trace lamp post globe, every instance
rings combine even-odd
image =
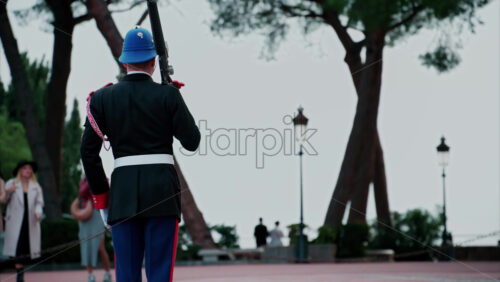
[[[308,119],[303,113],[303,107],[299,106],[298,109],[298,114],[294,117],[292,121],[293,121],[295,136],[296,140],[301,140],[303,135],[307,129]]]
[[[440,166],[445,167],[448,165],[449,161],[449,154],[450,148],[445,142],[445,137],[441,137],[441,143],[437,146],[436,150],[437,149],[439,164]]]
[[[293,118],[293,122],[295,134],[295,138],[299,143],[300,172],[300,220],[298,233],[296,236],[296,242],[295,251],[297,262],[305,262],[308,257],[308,253],[307,238],[304,233],[303,206],[303,184],[302,161],[303,151],[302,140],[307,128],[308,119],[303,113],[303,109],[300,105],[298,109],[298,114]]]

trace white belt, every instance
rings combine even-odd
[[[124,166],[140,165],[157,164],[174,164],[174,160],[173,155],[167,154],[148,154],[146,155],[136,155],[123,157],[115,159],[114,167],[116,168]]]

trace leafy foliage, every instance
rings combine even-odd
[[[193,244],[191,237],[188,232],[185,224],[179,226],[178,238],[178,242],[176,254],[176,260],[198,260],[202,258],[198,255],[198,251],[201,250],[201,246]]]
[[[316,24],[321,22],[316,12],[320,12],[319,6],[310,1],[299,1],[293,5],[288,3],[290,1],[263,0],[257,1],[247,0],[243,1],[233,0],[209,0],[212,8],[216,16],[211,25],[211,30],[216,34],[222,36],[227,35],[238,36],[249,33],[256,30],[266,35],[266,51],[262,54],[270,58],[278,48],[280,42],[286,37],[290,27],[289,18],[296,18],[303,22],[304,30],[310,31]]]
[[[238,243],[239,237],[237,234],[236,230],[236,226],[229,226],[222,224],[218,224],[220,225],[215,225],[210,227],[211,230],[216,232],[220,235],[220,239],[216,242],[216,245],[220,248],[229,248],[227,249],[239,248],[239,244]]]
[[[454,31],[452,29],[442,28],[442,24],[446,22],[454,22],[459,26],[467,24],[473,33],[476,24],[482,23],[476,16],[476,10],[488,4],[492,0],[445,0],[441,1],[429,0],[208,0],[215,15],[211,25],[211,30],[216,34],[238,36],[255,31],[265,34],[267,51],[271,55],[276,51],[279,44],[286,36],[294,19],[298,21],[306,34],[320,24],[324,24],[339,28],[339,24],[348,29],[362,31],[366,36],[372,33],[383,32],[386,36],[386,45],[393,46],[400,39],[416,34],[423,28],[440,30],[445,37]],[[458,65],[457,55],[451,55],[451,43],[447,49],[446,56],[443,56],[443,49],[437,48],[436,54],[424,55],[424,64],[428,66],[435,66],[438,71],[446,71]]]
[[[10,120],[5,112],[0,112],[0,174],[5,181],[13,177],[12,172],[20,159],[31,159],[31,153],[23,125],[17,121]]]
[[[10,177],[13,169],[19,160],[32,158],[31,152],[21,120],[21,112],[14,93],[13,85],[11,83],[5,91],[2,83],[0,89],[0,145],[0,172],[6,177]],[[65,124],[63,140],[63,166],[61,203],[63,212],[69,212],[69,207],[71,203],[76,196],[78,189],[78,184],[82,171],[79,163],[80,157],[79,149],[82,131],[77,101],[75,99],[70,119]],[[22,53],[22,58],[27,72],[30,89],[33,95],[33,100],[35,105],[35,109],[41,123],[39,127],[43,127],[45,123],[45,105],[50,69],[44,59],[30,61],[26,53]]]
[[[63,243],[73,242],[78,239],[79,226],[77,221],[72,219],[46,220],[41,221],[41,249],[44,250],[59,246]],[[61,263],[76,262],[80,262],[80,250],[79,246],[75,244],[73,247],[55,256],[52,254],[43,254],[42,259],[48,259],[52,255],[52,257],[46,262],[56,262]]]
[[[395,212],[391,214],[393,225],[393,229],[388,229],[383,225],[377,224],[376,222],[371,225],[371,236],[369,244],[371,248],[393,248],[397,254],[407,253],[425,250],[436,245],[440,237],[442,231],[443,221],[442,213],[434,215],[427,211],[419,209],[414,209],[402,214]],[[412,257],[420,259],[429,259],[430,252],[418,257]]]
[[[337,252],[336,256],[339,258],[363,257],[365,253],[368,241],[369,229],[368,225],[361,223],[350,223],[340,226],[326,225],[319,228],[318,233],[318,237],[310,242],[312,244],[337,244]]]
[[[41,19],[45,22],[49,24],[53,24],[54,18],[49,6],[47,2],[50,2],[47,0],[37,0],[31,7],[17,10],[14,10],[13,13],[21,25],[27,25],[31,21],[35,19]],[[111,1],[106,1],[109,7],[114,7],[116,11],[126,11],[142,4],[144,5],[145,1],[141,0],[115,0]],[[71,6],[73,13],[74,18],[82,17],[87,14],[87,9],[85,1],[71,1]]]
[[[318,237],[311,241],[311,244],[334,244],[337,242],[338,232],[338,228],[334,226],[330,225],[323,225],[325,226],[321,226],[318,230]]]
[[[298,223],[296,224],[292,224],[287,226],[289,239],[290,239],[289,244],[291,245],[295,245],[297,240],[297,236],[299,232],[299,230],[300,224]],[[306,231],[309,227],[308,225],[304,224],[304,228],[303,232],[306,233]]]
[[[45,122],[45,107],[46,95],[50,70],[43,57],[40,61],[36,60],[30,61],[28,58],[27,53],[23,53],[22,56],[23,63],[27,71],[30,90],[33,95],[33,99],[36,113],[40,121],[42,129]],[[7,91],[0,92],[0,110],[6,111],[10,120],[21,122],[21,112],[16,100],[14,92],[13,85],[9,84]]]
[[[21,122],[21,113],[15,97],[12,84],[8,85],[7,89],[4,89],[4,85],[0,81],[0,173],[7,179],[12,177],[12,171],[15,167],[18,161],[24,159],[31,159],[32,155],[26,135],[24,127]],[[22,53],[22,59],[28,74],[29,85],[32,92],[36,111],[40,119],[44,121],[44,112],[45,96],[47,85],[49,69],[43,59],[39,61],[37,60],[30,62],[26,53]]]
[[[53,20],[52,15],[50,12],[50,8],[44,0],[38,0],[32,7],[25,9],[17,10],[13,11],[14,14],[19,21],[20,25],[27,25],[29,20],[30,20],[34,18],[40,19],[38,18],[43,18],[48,21],[52,21]]]
[[[185,224],[179,226],[178,241],[176,260],[199,260],[202,258],[197,254],[202,247],[194,244],[191,237],[188,232]],[[219,240],[216,243],[217,247],[222,248],[226,248],[230,249],[239,248],[238,242],[239,238],[236,232],[236,226],[229,226],[222,224],[209,227],[211,231],[218,233],[220,236]]]
[[[393,212],[391,216],[393,227],[391,228],[384,224],[380,224],[375,221],[371,225],[351,223],[339,227],[333,226],[323,226],[319,228],[317,238],[311,241],[311,244],[336,244],[338,249],[337,256],[342,258],[349,257],[358,257],[363,255],[367,247],[371,249],[394,249],[396,254],[400,254],[426,250],[430,247],[435,247],[440,238],[443,224],[443,218],[442,213],[434,215],[427,211],[419,209],[412,209],[403,214]],[[422,255],[409,257],[409,259],[429,259],[432,254],[430,251]]]
[[[438,46],[434,51],[425,53],[425,54],[418,56],[422,62],[422,64],[428,67],[435,67],[440,73],[449,71],[455,67],[460,63],[460,59],[459,55],[447,46]]]
[[[367,244],[369,232],[369,226],[363,223],[349,223],[342,226],[339,230],[337,241],[337,257],[342,258],[357,257],[361,257],[365,255]]]

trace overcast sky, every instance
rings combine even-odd
[[[477,34],[463,34],[462,63],[450,73],[438,75],[435,71],[421,66],[417,56],[433,47],[439,32],[425,31],[384,51],[382,90],[378,126],[385,157],[390,205],[391,210],[401,212],[415,208],[423,208],[435,212],[437,206],[442,204],[442,185],[435,149],[443,134],[452,150],[447,182],[448,226],[458,243],[480,234],[489,233],[500,229],[499,136],[499,2],[495,1],[478,13],[485,24],[477,27]],[[173,5],[159,7],[165,35],[170,48],[171,61],[176,71],[174,78],[187,83],[181,92],[195,119],[205,121],[208,129],[274,129],[283,133],[292,126],[282,123],[285,116],[294,114],[299,105],[304,106],[304,114],[310,119],[309,126],[318,132],[309,140],[319,154],[304,156],[304,211],[306,224],[315,229],[322,224],[338,175],[354,116],[356,96],[348,70],[343,60],[345,53],[332,29],[325,26],[304,39],[298,28],[294,28],[277,53],[276,60],[269,62],[259,59],[263,38],[256,34],[236,39],[221,39],[210,34],[208,24],[212,16],[206,1],[172,1]],[[177,157],[197,203],[208,223],[236,225],[242,247],[254,247],[252,235],[258,217],[262,216],[269,228],[276,219],[284,225],[299,222],[299,158],[282,152],[264,158],[264,168],[256,168],[257,155],[264,147],[250,138],[246,155],[224,156],[209,150],[206,155],[185,156],[177,151]],[[92,21],[77,26],[74,32],[71,75],[69,80],[67,104],[70,113],[73,99],[78,99],[83,120],[87,94],[116,78],[117,67],[105,42]],[[35,0],[9,1],[8,7],[20,49],[28,52],[30,58],[52,58],[52,28],[41,20],[34,20],[23,26],[13,17],[12,10],[29,7]],[[143,11],[142,7],[129,12],[115,15],[115,21],[122,35],[133,26]],[[0,59],[0,74],[4,84],[11,80],[3,49]],[[101,152],[108,175],[112,172],[113,160],[111,152]],[[370,191],[368,218],[375,219],[373,195]],[[495,244],[499,236],[473,242],[475,244]],[[222,137],[220,146],[225,146],[227,140]],[[160,82],[159,75],[155,72],[155,80]]]

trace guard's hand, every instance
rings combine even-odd
[[[185,87],[185,84],[176,80],[175,80],[171,82],[171,85],[179,89],[181,89],[184,85]]]
[[[100,214],[104,224],[105,228],[109,230],[111,229],[111,226],[107,223],[108,215],[108,210],[107,208],[105,209],[99,209]]]

